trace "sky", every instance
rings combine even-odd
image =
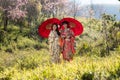
[[[76,0],[79,1],[82,5],[86,5],[91,3],[92,2],[94,4],[120,4],[120,2],[117,0]]]

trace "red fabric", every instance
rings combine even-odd
[[[74,52],[75,54],[74,43],[74,38],[75,38],[74,34],[72,30],[68,30],[67,32],[62,32],[61,35],[63,37],[62,42],[63,46],[62,44],[63,50],[62,52],[63,58],[64,59],[68,61],[72,60],[73,56]],[[66,37],[71,36],[68,38]],[[67,40],[68,39],[70,40]],[[70,55],[72,56],[69,56]]]
[[[38,29],[38,33],[41,37],[46,38],[48,38],[48,36],[50,32],[51,29],[47,29],[46,26],[50,25],[52,26],[48,26],[51,27],[53,26],[51,25],[55,23],[59,24],[60,20],[56,18],[50,18],[52,19],[48,19],[41,24]]]
[[[62,25],[62,22],[67,21],[67,22],[75,24],[75,26],[73,28],[71,24],[69,26],[73,31],[76,37],[77,36],[81,34],[82,34],[83,30],[83,27],[81,23],[75,19],[73,18],[63,18],[60,22]]]
[[[64,43],[63,45],[63,40],[60,36],[59,40],[60,46],[62,50]]]

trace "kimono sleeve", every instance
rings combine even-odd
[[[72,44],[71,48],[73,55],[76,51],[75,50],[75,36],[73,31],[71,29],[70,33],[71,31],[71,44]]]
[[[52,43],[54,40],[54,35],[52,31],[51,31],[49,35],[48,41],[50,42],[48,43]]]
[[[75,35],[73,31],[71,30],[70,30],[72,38],[75,38]]]

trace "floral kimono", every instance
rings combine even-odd
[[[56,31],[51,31],[49,35],[48,42],[49,40],[49,48],[51,56],[52,62],[56,63],[60,62],[60,50],[59,41],[59,37]]]
[[[75,53],[74,44],[74,39],[75,37],[73,31],[68,28],[68,29],[65,30],[65,28],[61,33],[62,40],[63,46],[62,44],[63,51],[62,49],[63,59],[69,61],[73,59],[73,54]]]

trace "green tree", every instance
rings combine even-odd
[[[38,18],[40,14],[41,9],[41,5],[39,1],[35,0],[29,0],[29,1],[26,8],[27,8],[27,16],[28,26],[31,27],[34,20],[35,22]]]
[[[116,20],[116,15],[111,15],[103,14],[102,17],[103,22],[102,23],[103,28],[102,31],[104,35],[104,40],[106,47],[106,51],[109,56],[110,50],[114,50],[114,48],[115,48],[119,45],[118,41],[117,34],[118,33],[120,29],[118,28],[118,24]]]

